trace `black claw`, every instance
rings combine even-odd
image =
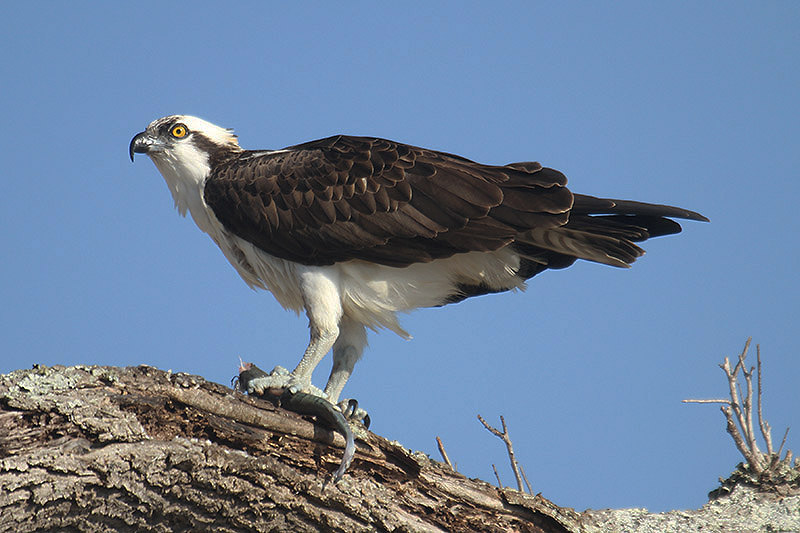
[[[354,399],[349,399],[346,407],[343,412],[344,417],[350,420],[355,413],[358,406],[358,401]]]
[[[365,414],[362,418],[359,419],[354,417],[358,408],[358,401],[354,399],[348,399],[347,404],[343,411],[344,417],[349,421],[356,421],[361,423],[368,429],[370,425],[371,421],[369,415]]]

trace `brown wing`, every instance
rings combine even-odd
[[[517,163],[505,166],[482,165],[460,157],[375,138],[336,136],[272,152],[245,152],[217,166],[207,180],[204,193],[206,202],[227,229],[274,256],[309,265],[325,265],[340,261],[359,259],[400,267],[466,252],[496,250],[512,242],[519,232],[535,228],[555,228],[566,223],[573,199],[562,173],[533,163]]]

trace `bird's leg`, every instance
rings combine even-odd
[[[342,390],[352,373],[355,364],[360,358],[367,344],[366,331],[363,325],[344,316],[340,324],[340,335],[333,347],[333,365],[330,376],[324,391],[329,401],[336,403],[348,419],[363,422],[368,426],[369,417],[366,411],[358,407],[356,401],[347,399],[338,401]]]
[[[353,371],[354,365],[360,358],[367,343],[366,331],[363,325],[344,316],[339,326],[340,334],[333,347],[333,366],[324,392],[331,403],[337,403],[342,390]]]
[[[299,390],[307,391],[311,383],[312,374],[315,368],[332,347],[339,336],[339,328],[335,326],[331,328],[322,329],[315,325],[311,325],[311,336],[309,344],[300,361],[291,374],[293,378],[293,385],[297,386]]]
[[[311,268],[299,274],[301,292],[309,321],[310,341],[300,361],[291,374],[281,367],[277,367],[267,376],[251,380],[248,392],[262,393],[265,389],[286,389],[292,392],[303,392],[325,397],[324,393],[311,384],[312,373],[316,367],[336,341],[339,335],[339,325],[342,315],[342,310],[337,280],[331,276],[330,272],[317,268]]]

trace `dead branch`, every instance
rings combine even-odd
[[[442,457],[445,464],[455,471],[455,469],[452,464],[446,452],[442,440],[437,435],[436,440],[439,452]]]
[[[758,408],[758,417],[761,433],[767,447],[767,453],[771,456],[773,453],[773,449],[771,435],[771,428],[767,421],[763,419],[762,408],[762,382],[760,345],[757,345],[757,366],[758,372],[757,376],[758,388]],[[784,441],[785,443],[786,434],[784,436]],[[780,450],[777,455],[780,456]],[[788,433],[788,429],[787,427],[786,433]]]
[[[495,464],[492,464],[492,467],[496,478],[498,483],[498,487],[501,489],[505,488],[504,487],[501,480],[497,470]]]
[[[533,494],[531,485],[529,481],[522,465],[519,465],[520,471],[528,490],[528,493],[532,495]]]
[[[757,345],[757,366],[747,369],[745,362],[752,338],[748,338],[735,366],[731,369],[730,361],[726,356],[720,367],[725,373],[728,384],[730,400],[722,399],[685,399],[683,403],[720,403],[724,405],[720,408],[726,419],[727,429],[738,449],[754,473],[761,475],[767,470],[780,464],[790,465],[792,455],[789,449],[781,462],[780,457],[788,433],[787,429],[777,455],[773,450],[770,424],[763,418],[762,403],[762,369],[760,353],[760,346]],[[767,452],[762,452],[759,447],[753,421],[755,409],[758,422],[758,426],[766,446]],[[753,375],[756,371],[756,408],[754,409],[753,402],[754,389],[753,384]],[[745,379],[745,387],[743,391],[738,379],[740,370]]]
[[[789,430],[788,426],[785,431],[779,448],[777,454],[779,458],[781,454],[787,438]],[[789,451],[789,454],[791,454],[791,451]]]
[[[358,436],[356,459],[340,483],[326,485],[327,475],[338,465],[342,439],[301,415],[191,375],[165,372],[149,367],[37,367],[0,376],[0,531],[128,531],[151,532],[338,531],[343,532],[382,531],[522,531],[560,533],[583,531],[578,513],[519,492],[509,496],[488,483],[468,479],[439,463],[365,430]]]
[[[500,416],[503,431],[501,432],[487,423],[479,413],[477,417],[486,429],[502,440],[506,445],[508,454],[517,483],[518,490],[522,493],[523,489],[522,480],[520,474],[518,464],[514,456],[513,445],[509,435],[507,427],[503,415]]]

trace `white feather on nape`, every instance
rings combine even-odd
[[[179,122],[183,122],[191,132],[197,132],[201,133],[214,143],[223,146],[229,146],[239,148],[238,139],[233,129],[226,129],[211,123],[200,118],[188,115],[179,115],[175,117]]]

